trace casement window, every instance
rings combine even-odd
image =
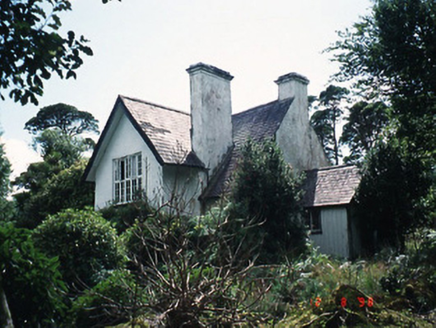
[[[322,234],[321,214],[321,210],[318,208],[312,208],[306,211],[306,225],[308,228],[311,234]]]
[[[142,157],[141,153],[137,153],[135,154],[119,158],[113,160],[113,175],[114,179],[113,190],[113,199],[115,204],[120,204],[129,202],[139,197],[143,189],[143,180]]]

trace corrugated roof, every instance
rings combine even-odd
[[[343,165],[341,166],[335,166],[311,170],[306,172],[306,179],[303,186],[305,193],[303,200],[303,205],[306,207],[331,206],[338,205],[345,205],[350,203],[360,182],[361,177],[358,168],[355,166],[349,166]]]
[[[166,107],[130,97],[120,96],[125,107],[153,145],[165,164],[174,164],[204,167],[204,165],[192,151],[190,134],[191,122],[191,118],[189,114],[184,112]]]
[[[259,141],[274,137],[276,132],[284,118],[294,98],[289,98],[284,100],[271,102],[245,111],[237,114],[232,115],[233,133],[234,147],[226,157],[211,179],[208,186],[203,193],[202,198],[213,198],[218,197],[227,192],[232,173],[235,171],[239,157],[241,152],[241,148],[249,138]]]

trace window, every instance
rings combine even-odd
[[[313,234],[321,234],[322,232],[321,217],[321,210],[318,208],[313,208],[306,211],[306,224],[312,235]]]
[[[142,189],[142,157],[141,153],[131,155],[113,160],[114,185],[113,190],[113,199],[115,204],[130,202],[140,196]]]

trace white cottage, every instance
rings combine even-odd
[[[275,81],[278,86],[278,99],[236,114],[232,114],[230,83],[233,78],[228,72],[206,64],[200,63],[186,69],[190,76],[191,104],[190,113],[125,96],[118,97],[85,172],[85,180],[95,182],[95,209],[102,208],[112,204],[124,204],[134,200],[139,193],[146,196],[153,205],[158,206],[170,200],[187,213],[198,214],[228,191],[229,181],[236,167],[241,147],[249,138],[258,141],[271,138],[275,140],[283,152],[286,161],[296,169],[307,171],[304,205],[309,211],[308,223],[311,229],[311,238],[322,252],[351,258],[360,252],[359,242],[354,223],[350,218],[350,204],[359,181],[357,168],[344,166],[321,168],[330,165],[318,139],[309,123],[307,91],[308,79],[296,73],[291,73],[281,76]]]
[[[102,208],[110,204],[121,204],[129,202],[140,192],[145,194],[154,205],[162,204],[175,196],[179,206],[188,212],[198,214],[206,206],[222,195],[236,166],[241,147],[249,137],[258,141],[268,138],[273,138],[282,150],[286,161],[299,170],[307,170],[328,165],[327,159],[316,135],[309,124],[307,94],[308,79],[296,73],[285,74],[275,81],[278,86],[278,99],[266,104],[232,115],[230,83],[233,78],[228,72],[206,64],[200,63],[189,67],[191,98],[191,111],[188,113],[134,98],[119,96],[95,149],[85,173],[85,180],[95,182],[95,208]]]

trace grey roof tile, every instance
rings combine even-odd
[[[189,114],[184,112],[130,97],[120,96],[125,107],[150,141],[165,164],[174,164],[203,167],[205,166],[192,151],[190,135],[191,122],[191,118]]]
[[[291,98],[280,101],[274,101],[245,111],[237,114],[232,115],[233,135],[234,146],[219,167],[212,177],[208,186],[202,194],[202,198],[216,198],[229,191],[229,184],[233,173],[237,167],[241,152],[241,148],[250,137],[255,141],[261,141],[269,138],[273,138],[292,102],[294,98]]]
[[[305,193],[303,200],[303,206],[308,207],[343,205],[349,204],[354,196],[361,179],[359,169],[355,166],[349,166],[343,165],[341,166],[335,166],[311,170],[306,172],[306,179],[303,186]]]

